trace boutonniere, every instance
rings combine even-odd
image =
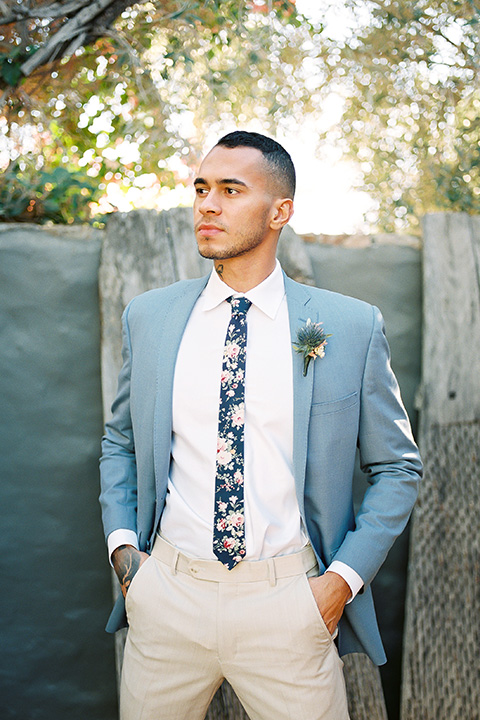
[[[306,376],[309,363],[317,357],[323,358],[325,354],[325,347],[327,343],[327,339],[332,334],[325,334],[321,322],[315,323],[309,318],[304,326],[298,329],[297,334],[297,339],[293,346],[295,350],[303,355],[304,361],[304,367],[303,376]]]

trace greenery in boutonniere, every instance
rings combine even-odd
[[[321,322],[315,323],[309,318],[304,326],[298,329],[297,334],[297,339],[293,346],[295,350],[303,355],[304,361],[304,368],[303,375],[306,376],[309,363],[317,357],[323,358],[325,354],[325,347],[327,343],[327,339],[332,334],[325,334]]]

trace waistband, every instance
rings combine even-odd
[[[232,570],[228,570],[220,561],[198,559],[185,555],[159,535],[157,535],[151,555],[171,568],[172,573],[181,572],[198,579],[216,582],[252,582],[268,580],[273,586],[277,579],[291,577],[309,572],[318,564],[311,545],[307,545],[300,552],[263,560],[253,561],[244,560],[237,564]]]

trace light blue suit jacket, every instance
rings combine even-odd
[[[391,366],[380,311],[366,303],[334,293],[301,285],[285,277],[292,341],[307,319],[322,323],[326,333],[331,333],[324,358],[312,361],[304,378],[302,356],[293,350],[294,426],[294,475],[300,511],[322,572],[334,558],[352,567],[364,580],[364,590],[346,608],[339,629],[339,653],[366,652],[377,665],[386,661],[376,621],[370,585],[394,541],[405,526],[416,498],[422,466]],[[172,391],[176,355],[188,317],[208,278],[185,281],[140,295],[127,306],[123,318],[123,367],[120,374],[117,398],[112,407],[113,417],[106,427],[101,462],[101,501],[105,534],[124,527],[136,531],[141,549],[150,551],[164,506],[169,472],[172,424]],[[361,466],[370,483],[358,513],[354,513],[352,491],[356,446],[360,449]],[[126,623],[120,598],[111,616],[106,630],[114,631]]]

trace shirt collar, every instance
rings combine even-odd
[[[284,279],[281,266],[277,258],[275,267],[272,273],[261,283],[244,294],[236,292],[220,279],[213,268],[207,284],[202,294],[202,309],[205,311],[211,310],[232,295],[239,296],[245,296],[259,309],[270,318],[274,320],[285,294]]]

